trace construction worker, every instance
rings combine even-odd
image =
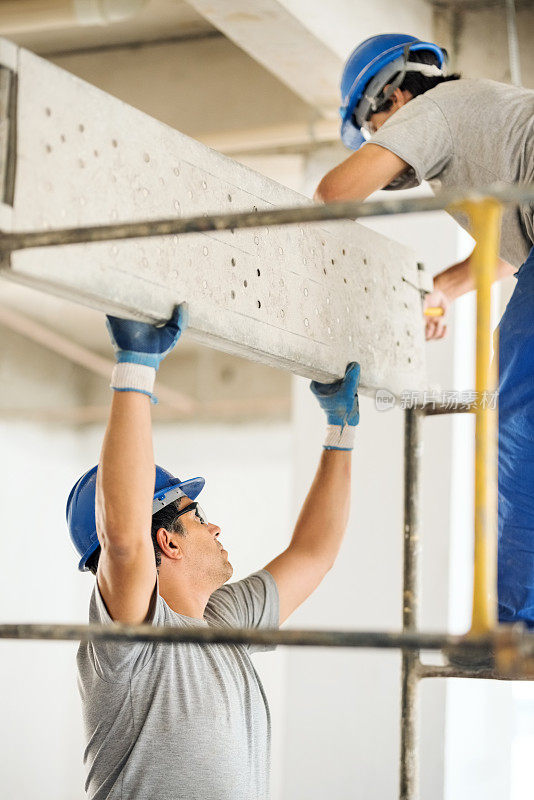
[[[321,179],[315,197],[322,202],[345,199],[363,200],[376,190],[410,188],[427,180],[434,191],[446,186],[476,189],[498,181],[510,184],[534,181],[534,92],[487,80],[464,79],[458,74],[446,75],[446,52],[435,44],[399,33],[371,37],[356,47],[347,62],[342,76],[341,139],[355,152]],[[498,576],[499,619],[506,622],[520,620],[534,628],[534,324],[534,241],[533,206],[507,206],[503,217],[500,258],[497,269],[497,279],[516,273],[517,285],[499,326],[500,352],[499,411],[499,543]],[[468,258],[435,275],[433,292],[426,297],[425,306],[442,307],[443,316],[426,319],[426,339],[440,339],[446,334],[447,310],[454,299],[475,288]],[[461,213],[450,212],[464,228],[468,221]]]
[[[238,582],[224,585],[232,575],[232,565],[220,540],[221,528],[207,518],[196,500],[204,485],[204,478],[180,480],[154,464],[150,410],[155,374],[162,359],[173,349],[186,325],[185,306],[178,306],[169,322],[161,327],[108,316],[108,327],[117,357],[111,383],[114,394],[99,464],[81,477],[72,489],[66,506],[70,535],[80,557],[79,568],[97,574],[89,612],[90,622],[165,625],[181,628],[193,626],[276,628],[314,591],[337,558],[349,512],[351,452],[359,418],[357,390],[359,365],[349,364],[344,379],[332,384],[312,383],[311,388],[327,415],[327,434],[318,470],[299,517],[289,546],[263,569]],[[268,797],[270,718],[267,700],[249,655],[271,647],[176,645],[118,641],[82,642],[78,652],[78,669],[86,738],[87,792],[90,798],[221,800],[262,800]],[[272,514],[277,486],[265,486],[258,513]],[[254,537],[254,517],[249,517],[250,535]],[[238,493],[228,501],[240,502]]]

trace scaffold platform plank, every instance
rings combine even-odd
[[[327,382],[343,375],[346,363],[355,359],[362,364],[362,385],[368,389],[384,388],[394,392],[427,389],[420,290],[421,276],[413,251],[352,221],[348,221],[58,246],[15,251],[1,263],[1,276],[107,312],[152,321],[166,319],[176,303],[187,301],[191,310],[188,336],[209,346]],[[6,187],[0,208],[0,228],[3,233],[73,227],[231,211],[244,211],[310,204],[307,198],[210,149],[8,41],[0,39],[0,62],[4,71],[0,92],[10,83],[11,101],[0,102],[0,109],[10,105],[11,117],[2,120],[4,149],[15,185]]]

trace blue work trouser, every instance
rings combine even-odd
[[[499,325],[499,398],[498,515],[498,584],[499,618],[502,622],[522,621],[534,629],[534,246],[526,261],[516,275],[517,284]]]

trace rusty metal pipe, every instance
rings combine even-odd
[[[419,409],[406,409],[405,414],[404,451],[404,519],[403,542],[403,632],[408,635],[417,631],[420,587],[420,567],[419,562],[420,548],[421,466],[422,444],[422,415]],[[419,714],[418,672],[419,652],[405,647],[402,652],[401,695],[401,728],[399,794],[400,800],[416,800],[419,793],[419,766],[418,762]]]
[[[479,202],[485,197],[493,197],[502,202],[534,202],[534,184],[507,185],[495,184],[476,192],[467,192],[461,189],[444,191],[433,197],[406,199],[391,199],[371,202],[347,201],[249,212],[139,221],[135,222],[41,231],[31,231],[0,234],[0,252],[8,252],[30,248],[147,237],[205,232],[326,221],[440,210],[459,205],[463,201]]]
[[[139,641],[159,643],[264,644],[288,646],[331,647],[379,649],[444,650],[451,648],[461,649],[468,653],[477,653],[491,648],[492,636],[473,637],[467,641],[461,636],[437,633],[370,631],[235,629],[203,628],[178,629],[170,626],[126,625],[116,623],[107,625],[59,624],[24,624],[0,624],[0,639],[75,641]]]

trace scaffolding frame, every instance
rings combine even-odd
[[[52,625],[0,624],[0,639],[80,640],[85,641],[110,640],[145,641],[164,643],[271,644],[278,645],[400,649],[402,654],[401,678],[399,800],[416,800],[419,796],[419,681],[424,678],[445,678],[449,677],[518,680],[534,680],[534,636],[521,626],[498,626],[496,617],[496,411],[486,404],[478,402],[458,408],[424,403],[405,409],[402,632],[208,629],[203,628],[182,630],[146,625]],[[476,414],[475,451],[475,547],[472,625],[464,637],[443,633],[432,634],[419,632],[420,565],[422,425],[426,416],[468,412]],[[479,192],[451,191],[432,198],[389,200],[366,204],[351,201],[320,206],[279,209],[272,211],[208,216],[59,230],[0,233],[0,254],[26,248],[118,239],[331,220],[459,207],[469,215],[477,245],[472,257],[477,293],[477,358],[476,391],[478,397],[496,387],[496,369],[490,370],[491,333],[490,328],[491,285],[497,260],[502,202],[534,202],[534,185],[519,185],[511,187],[494,186]],[[463,658],[463,665],[435,666],[422,663],[421,651],[436,650],[453,659]]]

